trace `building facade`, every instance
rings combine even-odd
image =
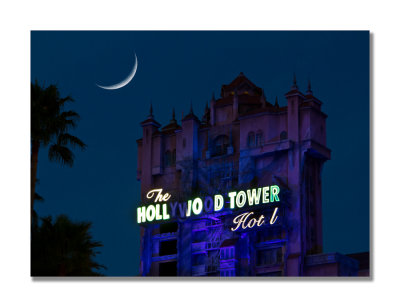
[[[176,212],[170,221],[141,225],[141,248],[140,275],[147,276],[320,276],[357,275],[358,262],[352,258],[339,254],[322,254],[322,209],[321,176],[324,163],[330,159],[330,151],[326,145],[326,116],[321,109],[322,102],[314,97],[310,83],[304,95],[298,88],[295,78],[290,89],[286,94],[287,106],[280,106],[276,99],[274,103],[268,102],[262,89],[254,84],[241,72],[230,84],[222,86],[219,99],[211,98],[210,106],[206,105],[203,116],[199,119],[191,110],[178,125],[174,110],[169,124],[163,126],[156,121],[152,109],[147,119],[142,122],[143,137],[137,141],[138,151],[137,178],[141,183],[141,201],[145,205],[148,191],[160,188],[172,195],[169,202]],[[226,195],[231,191],[272,185],[280,186],[279,219],[272,225],[232,232],[233,218],[239,214],[230,208],[189,218],[185,217],[186,201],[194,197],[219,194]],[[258,206],[254,214],[268,214],[271,208]]]

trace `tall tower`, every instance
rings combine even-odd
[[[143,138],[137,142],[139,148],[138,153],[138,166],[137,175],[141,182],[141,195],[143,200],[145,191],[148,191],[153,184],[153,170],[154,162],[158,161],[158,165],[161,163],[160,158],[161,160],[160,153],[154,149],[155,145],[153,141],[153,137],[157,134],[159,126],[161,126],[154,118],[152,105],[150,105],[150,111],[147,119],[141,122],[142,129],[143,133]]]
[[[287,99],[287,116],[288,138],[292,145],[292,149],[288,153],[289,164],[288,169],[288,182],[291,192],[291,205],[288,211],[289,239],[290,244],[288,249],[287,268],[288,275],[297,276],[304,275],[305,256],[322,252],[322,209],[321,186],[321,173],[323,163],[330,158],[330,151],[326,146],[325,122],[326,116],[321,110],[321,102],[313,96],[310,81],[306,95],[299,91],[295,77],[290,91],[285,95]]]
[[[140,123],[144,134],[138,141],[138,178],[141,182],[141,201],[146,204],[146,193],[153,189],[162,189],[173,196],[167,203],[170,210],[171,221],[141,224],[141,275],[220,276],[303,276],[319,270],[320,258],[330,260],[329,256],[321,258],[322,246],[322,214],[321,173],[324,162],[330,158],[330,151],[326,146],[325,122],[327,117],[321,110],[321,103],[313,94],[310,81],[305,95],[299,90],[295,76],[286,97],[288,106],[279,106],[277,98],[274,105],[267,101],[263,90],[252,82],[241,72],[231,83],[222,86],[220,98],[216,99],[213,93],[209,109],[207,104],[201,122],[194,113],[191,104],[189,113],[182,119],[181,126],[176,122],[174,109],[170,123],[162,127],[154,118],[152,107],[147,119]],[[229,192],[270,186],[278,184],[282,193],[281,201],[276,206],[282,214],[277,224],[234,232],[231,227],[235,216],[246,209],[268,216],[275,205],[246,207],[240,212],[227,207],[217,212],[209,211],[187,218],[185,213],[187,201],[193,197],[201,197],[205,202],[217,193],[226,197]],[[309,269],[307,263],[312,263],[313,269]]]

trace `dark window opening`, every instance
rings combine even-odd
[[[174,233],[178,231],[178,223],[174,222],[176,223],[169,223],[161,224],[160,227],[160,234],[167,233]]]
[[[172,152],[168,150],[165,153],[164,161],[165,165],[165,167],[174,166],[176,162],[176,152],[175,148]]]
[[[166,151],[165,154],[165,165],[166,167],[170,166],[171,160],[171,153],[170,151]]]
[[[282,140],[286,140],[288,137],[287,132],[286,131],[282,131],[280,134],[280,138],[281,142]]]
[[[248,135],[248,137],[247,141],[248,147],[254,147],[255,145],[255,136],[254,132],[250,132]]]
[[[278,264],[282,262],[282,251],[281,247],[276,249],[272,249],[262,250],[257,251],[257,266],[269,265],[273,265]]]
[[[177,276],[177,262],[175,261],[171,262],[169,262],[159,263],[159,276]]]
[[[227,154],[227,149],[229,145],[229,138],[225,135],[220,135],[222,136],[218,136],[215,140],[215,150],[214,155],[216,156],[223,155]]]
[[[258,131],[255,137],[255,146],[261,146],[263,143],[263,133],[262,131]]]
[[[161,241],[160,243],[159,250],[159,254],[160,256],[171,255],[177,254],[177,240],[169,240],[167,241]]]

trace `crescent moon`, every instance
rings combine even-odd
[[[104,86],[97,84],[96,85],[101,88],[108,90],[115,90],[123,87],[129,83],[133,78],[135,75],[137,70],[138,62],[137,57],[135,52],[135,63],[133,68],[129,75],[123,80],[120,82],[116,84],[108,86]]]

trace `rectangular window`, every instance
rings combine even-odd
[[[269,265],[273,265],[278,264],[282,262],[282,249],[280,248],[274,248],[276,249],[271,249],[261,250],[257,251],[257,266]]]
[[[172,223],[165,223],[160,225],[160,234],[169,233],[174,233],[178,231],[178,223],[174,222]]]
[[[159,254],[160,256],[171,255],[177,254],[177,240],[169,240],[167,241],[161,241],[160,243],[159,250]]]

